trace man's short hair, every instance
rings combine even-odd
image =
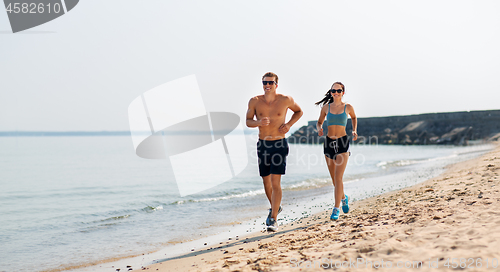
[[[275,82],[278,83],[278,77],[275,73],[271,72],[268,72],[264,74],[262,78],[262,80],[266,77],[273,77],[275,78]]]

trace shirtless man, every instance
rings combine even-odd
[[[259,127],[259,140],[257,144],[257,150],[259,161],[259,173],[262,178],[266,195],[271,205],[271,207],[266,223],[268,231],[278,231],[277,216],[281,209],[282,190],[280,185],[281,179],[281,175],[285,174],[286,162],[286,158],[289,150],[285,135],[289,131],[291,126],[299,120],[303,113],[300,107],[294,101],[292,97],[275,93],[278,86],[278,76],[271,72],[267,72],[262,78],[264,95],[259,95],[250,99],[246,116],[246,125],[249,127]],[[288,108],[294,112],[290,120],[285,124],[286,115]]]

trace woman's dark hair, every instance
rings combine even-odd
[[[334,101],[333,97],[330,92],[330,90],[328,90],[323,99],[315,103],[315,105],[319,105],[322,106],[326,104],[332,103]],[[345,91],[345,86],[340,82],[336,82],[332,84],[332,86],[336,84],[340,84],[343,91],[344,93]]]

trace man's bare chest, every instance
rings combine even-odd
[[[285,103],[274,103],[270,104],[266,103],[258,103],[256,107],[256,113],[258,117],[280,117],[285,115],[286,113],[287,108]]]

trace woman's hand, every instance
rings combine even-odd
[[[356,141],[358,136],[356,131],[352,131],[353,139],[355,141]]]
[[[323,130],[322,126],[317,125],[318,136],[323,136]]]

